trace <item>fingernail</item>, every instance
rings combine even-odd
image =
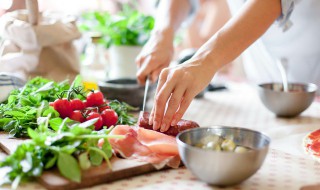
[[[166,124],[162,124],[160,131],[163,132],[164,132],[166,128]]]
[[[153,123],[153,119],[151,117],[148,122],[149,125],[152,125]]]
[[[159,127],[158,126],[158,122],[156,120],[153,124],[153,130],[157,130]]]

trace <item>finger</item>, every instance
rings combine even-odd
[[[167,108],[165,112],[165,114],[162,121],[161,122],[161,126],[160,131],[163,132],[167,131],[169,128],[174,115],[177,111],[179,107],[181,101],[186,89],[185,85],[180,84],[177,84],[176,88],[171,95],[168,101]]]
[[[165,67],[166,66],[162,66],[153,71],[150,75],[150,79],[152,83],[156,83],[157,80],[161,72]]]
[[[151,71],[155,69],[154,67],[155,67],[158,65],[156,64],[154,59],[152,59],[151,55],[150,55],[145,58],[143,63],[137,73],[137,77],[138,83],[144,85],[147,77],[149,75]]]
[[[153,121],[153,127],[156,131],[157,130],[160,128],[162,119],[163,117],[166,104],[167,101],[172,92],[173,88],[172,82],[168,84],[167,81],[168,69],[164,69],[161,73],[160,76],[160,80],[159,80],[156,92],[155,99]]]
[[[153,119],[154,111],[154,107],[153,107],[150,113],[149,118],[149,122],[148,120],[149,125],[153,125]],[[153,129],[155,130],[154,127]]]
[[[138,55],[135,61],[136,64],[138,68],[140,68],[144,61],[145,56],[139,55]]]
[[[171,122],[171,126],[173,126],[177,125],[178,121],[180,121],[187,109],[192,101],[194,97],[189,93],[188,92],[187,90],[186,92],[180,103],[179,107],[176,113],[175,113]]]

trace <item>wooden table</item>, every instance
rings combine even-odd
[[[229,83],[229,91],[211,92],[206,93],[204,98],[194,100],[185,115],[185,119],[191,119],[198,122],[202,126],[223,125],[249,128],[261,131],[270,136],[272,140],[269,153],[261,169],[249,179],[243,183],[234,187],[224,189],[288,189],[299,189],[303,186],[320,182],[320,163],[314,161],[308,156],[304,154],[302,147],[302,140],[305,135],[314,130],[320,128],[320,103],[315,102],[304,112],[299,117],[288,119],[276,117],[263,106],[259,99],[258,95],[253,87],[241,83],[233,84]],[[156,189],[181,189],[185,190],[190,189],[220,189],[217,187],[210,186],[198,180],[192,175],[190,171],[182,167],[183,168],[160,171],[125,179],[110,183],[96,186],[89,189],[101,190]],[[38,184],[34,182],[22,185],[19,189],[44,189]],[[0,154],[1,158],[5,154]]]

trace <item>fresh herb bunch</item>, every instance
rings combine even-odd
[[[144,45],[147,41],[154,26],[155,21],[153,17],[145,15],[129,6],[130,5],[125,4],[122,11],[117,14],[112,15],[107,12],[93,11],[95,12],[87,12],[83,14],[80,19],[79,29],[84,32],[97,32],[101,34],[102,38],[100,42],[108,48],[112,45],[119,46],[119,45],[140,46]]]
[[[53,107],[49,106],[49,102],[53,102],[58,98],[66,98],[70,99],[77,98],[81,100],[86,100],[86,94],[83,90],[81,77],[77,76],[71,85],[66,81],[59,83],[43,78],[37,77],[31,80],[21,89],[17,89],[12,91],[7,101],[0,105],[0,130],[8,132],[13,137],[28,137],[28,128],[34,129],[38,128],[38,119],[41,117],[45,117],[50,114],[52,119],[61,116]],[[119,118],[117,124],[123,124],[132,125],[136,123],[136,119],[130,114],[128,112],[136,109],[129,105],[115,100],[110,101],[110,107],[118,114]]]
[[[8,132],[11,136],[16,137],[23,137],[27,136],[27,129],[30,128],[34,129],[38,127],[37,122],[37,118],[42,116],[46,116],[50,113],[52,117],[58,117],[59,113],[49,106],[48,102],[54,101],[57,98],[56,94],[60,93],[69,89],[70,87],[67,81],[64,81],[59,83],[40,77],[36,77],[28,82],[22,89],[17,89],[12,91],[9,96],[7,101],[0,105],[0,130]]]
[[[93,131],[93,125],[97,120],[96,118],[83,123],[79,123],[66,118],[63,120],[60,118],[51,118],[50,114],[46,117],[42,117],[38,118],[39,128],[34,130],[28,127],[28,134],[31,138],[31,140],[19,146],[14,153],[7,157],[0,163],[0,167],[10,167],[4,179],[0,179],[0,185],[10,183],[12,184],[12,188],[16,188],[21,181],[25,181],[41,175],[43,171],[57,166],[58,169],[62,176],[79,183],[81,179],[81,170],[87,169],[92,165],[97,166],[102,164],[103,160],[107,161],[108,167],[111,167],[109,160],[112,155],[112,148],[108,140],[110,138],[122,138],[122,136],[113,136],[109,135],[110,129],[103,129],[99,131]],[[104,139],[103,146],[99,147],[98,142],[100,139]],[[50,125],[53,130],[48,127]]]
[[[123,124],[132,125],[136,124],[137,120],[132,114],[129,114],[130,111],[136,111],[140,108],[130,106],[130,105],[124,102],[121,102],[117,100],[111,100],[108,104],[111,108],[111,109],[115,110],[118,115],[118,123],[116,124]]]

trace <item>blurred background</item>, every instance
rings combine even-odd
[[[78,29],[82,33],[81,38],[73,41],[79,55],[80,72],[88,88],[97,88],[97,81],[115,78],[134,78],[137,69],[134,63],[135,58],[148,39],[155,22],[154,15],[158,2],[157,0],[66,0],[38,0],[40,13],[48,12],[58,15],[73,15],[75,19]],[[220,9],[215,8],[224,0],[211,1],[213,0],[200,0],[199,10],[191,22],[180,29],[177,33],[175,41],[175,51],[174,62],[181,62],[205,42],[229,19],[230,15],[228,8]],[[244,75],[240,58],[235,61],[224,68],[219,72],[224,79],[226,77],[233,80],[242,80]],[[25,0],[0,0],[0,16],[8,12],[21,9],[25,9]]]

